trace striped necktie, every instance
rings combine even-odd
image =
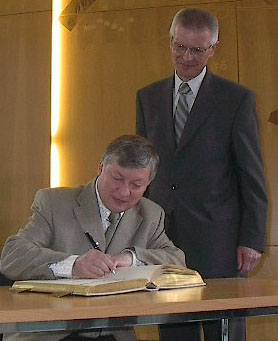
[[[106,244],[107,245],[109,244],[115,232],[117,225],[118,222],[120,217],[120,213],[115,213],[111,212],[108,218],[110,224],[105,234]]]
[[[174,117],[175,129],[176,139],[176,143],[178,144],[188,116],[189,115],[188,104],[186,100],[186,96],[191,90],[188,84],[184,82],[180,84],[178,92],[179,92],[179,98],[176,109]]]

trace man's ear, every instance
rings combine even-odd
[[[209,58],[213,57],[215,53],[217,48],[219,45],[219,41],[217,41],[211,48]]]
[[[170,51],[172,49],[172,45],[173,37],[170,37],[169,39],[169,43]]]
[[[99,165],[98,170],[98,174],[99,176],[102,172],[103,168],[104,167],[102,161]]]
[[[214,50],[214,52],[215,52],[217,48],[218,48],[220,43],[219,44],[219,40],[212,46],[212,50]]]

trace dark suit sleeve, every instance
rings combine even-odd
[[[237,175],[239,180],[238,183],[240,192],[241,220],[239,235],[239,245],[249,247],[260,251],[264,251],[267,213],[267,195],[264,177],[264,172],[263,163],[260,151],[260,145],[258,121],[256,111],[255,97],[252,93],[248,91],[241,102],[234,120],[232,136],[233,156]]]

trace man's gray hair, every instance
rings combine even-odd
[[[218,22],[217,18],[209,12],[205,10],[197,8],[185,8],[187,9],[182,9],[177,13],[173,19],[169,33],[171,41],[175,34],[176,25],[180,25],[185,28],[192,29],[197,31],[208,30],[210,31],[212,36],[211,39],[210,44],[213,45],[218,41],[218,35],[219,31]]]
[[[152,181],[156,174],[159,166],[159,157],[152,143],[147,139],[138,135],[124,135],[117,138],[110,143],[106,148],[102,157],[101,161],[104,166],[114,161],[116,161],[121,167],[133,169],[148,168],[150,169],[150,180]]]

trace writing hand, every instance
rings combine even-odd
[[[261,257],[261,253],[251,248],[242,246],[239,246],[237,250],[238,272],[243,273],[248,273],[254,270],[260,261]]]
[[[133,259],[132,256],[131,252],[127,251],[125,252],[123,252],[117,255],[111,256],[113,262],[116,268],[117,267],[130,267],[132,264]]]
[[[92,249],[77,258],[73,266],[72,273],[73,277],[84,278],[97,278],[102,277],[106,274],[116,269],[113,261],[110,255],[105,254],[101,251]]]

